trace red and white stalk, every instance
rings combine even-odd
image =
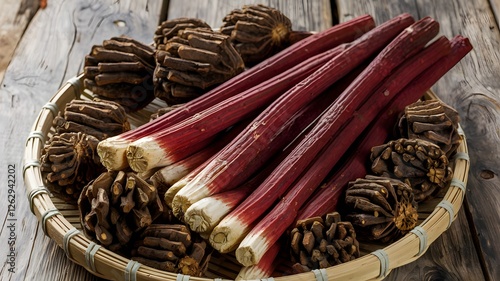
[[[307,170],[273,209],[261,220],[257,224],[242,241],[236,251],[236,257],[241,264],[258,262],[272,244],[276,242],[279,238],[294,221],[299,210],[338,162],[344,153],[369,124],[382,112],[391,99],[396,95],[420,73],[430,66],[437,60],[449,53],[450,49],[449,41],[443,36],[428,47],[405,61],[388,76],[384,81],[357,110],[354,116],[329,144],[319,154]]]
[[[337,25],[308,37],[294,44],[288,48],[229,80],[198,98],[187,103],[171,112],[160,117],[135,129],[117,136],[109,138],[99,143],[98,152],[102,163],[108,170],[122,170],[128,167],[126,155],[126,150],[131,142],[176,124],[187,118],[254,86],[266,81],[276,73],[282,73],[310,57],[322,53],[339,45],[354,40],[375,26],[373,18],[367,14]]]
[[[357,178],[364,177],[367,173],[366,161],[369,156],[371,148],[385,142],[398,118],[398,114],[403,111],[406,106],[416,101],[433,85],[445,74],[461,60],[472,48],[468,39],[461,36],[455,36],[450,42],[451,48],[450,53],[446,56],[436,61],[405,87],[391,102],[387,107],[376,119],[376,121],[364,135],[366,136],[354,151],[342,168],[334,174],[325,185],[324,189],[319,190],[299,212],[296,220],[306,219],[312,217],[321,216],[335,210],[337,201],[348,182]]]
[[[348,89],[357,83],[363,86],[358,89],[345,90],[325,112],[314,127],[309,135],[278,167],[271,176],[266,179],[263,184],[232,212],[222,220],[212,233],[210,237],[210,244],[219,251],[230,251],[236,248],[239,243],[250,230],[252,223],[260,216],[290,187],[293,182],[312,161],[326,143],[342,126],[356,108],[364,99],[369,92],[371,87],[378,84],[377,79],[369,79],[368,84],[364,81],[354,82],[349,85]],[[346,49],[344,53],[335,58],[324,68],[313,74],[325,79],[322,75],[327,75],[331,78],[345,71],[349,72],[363,61],[382,49],[395,37],[414,22],[409,14],[404,14],[382,24],[355,41]],[[363,76],[373,76],[381,80],[389,72],[376,64],[378,66],[362,71],[376,74]],[[244,155],[249,158],[250,156],[235,148],[236,156]],[[266,119],[266,125],[272,127],[271,123]],[[223,170],[233,172],[235,168]],[[238,159],[238,165],[245,159]],[[398,52],[404,52],[399,47]],[[316,83],[311,83],[316,85],[318,81],[312,80]],[[360,75],[354,80],[359,80]],[[243,146],[235,146],[239,148]]]
[[[279,242],[275,244],[271,246],[271,247],[257,264],[245,267],[242,267],[240,271],[235,280],[259,280],[270,277],[273,273],[277,265],[276,261],[280,248]]]
[[[164,186],[171,186],[183,178],[193,170],[201,165],[212,157],[226,145],[246,127],[252,118],[247,119],[249,120],[244,120],[232,127],[215,138],[215,140],[202,149],[195,153],[181,160],[166,166],[156,171],[152,177],[152,180],[155,181]]]
[[[240,178],[242,173],[247,172],[250,163],[256,158],[261,157],[260,153],[265,150],[276,134],[281,130],[288,119],[303,106],[307,104],[331,85],[354,69],[373,54],[381,49],[402,30],[414,22],[410,15],[406,14],[392,20],[390,24],[384,24],[372,30],[348,45],[342,53],[330,60],[322,67],[307,78],[282,95],[262,112],[247,129],[242,132],[242,137],[238,138],[223,149],[218,155],[216,160],[209,163],[205,169],[200,173],[179,192],[174,199],[174,209],[176,204],[176,197],[178,206],[183,206],[187,209],[191,204],[203,198],[234,187],[234,182]]]
[[[288,119],[284,125],[278,130],[276,134],[263,150],[258,152],[258,157],[254,157],[248,164],[245,169],[238,174],[238,178],[231,182],[232,186],[224,190],[230,190],[241,184],[263,166],[270,166],[266,164],[271,157],[275,156],[278,151],[286,147],[309,126],[313,123],[313,122],[336,98],[340,94],[342,87],[338,87],[321,95],[306,106],[300,109],[295,115]],[[183,201],[186,196],[191,196],[196,193],[201,199],[216,193],[201,197],[190,183],[193,180],[213,161],[217,160],[221,152],[219,152],[214,158],[203,165],[203,168],[197,169],[196,173],[192,173],[188,180],[182,180],[182,191],[178,190],[171,204],[174,215],[181,218],[191,204],[186,204],[186,201]],[[239,138],[244,138],[246,134],[239,134],[232,142],[237,142]],[[343,80],[353,81],[354,77],[349,76]],[[342,82],[340,85],[348,83]],[[218,193],[225,191],[221,190]]]
[[[251,193],[258,183],[251,183],[251,180],[249,183],[235,189],[204,198],[190,206],[186,211],[184,215],[184,220],[190,227],[194,231],[208,236],[220,220],[232,210]]]
[[[267,106],[285,92],[314,72],[330,59],[336,56],[343,50],[343,45],[312,57],[277,75],[263,83],[237,94],[178,123],[155,133],[132,142],[128,147],[126,154],[129,165],[135,172],[143,172],[156,167],[168,165],[184,158],[198,149],[206,145],[206,141],[218,133],[247,117],[255,111]]]

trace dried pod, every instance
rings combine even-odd
[[[136,111],[142,108],[151,102],[154,98],[153,74],[155,65],[154,48],[130,38],[124,37],[113,37],[108,40],[104,40],[102,45],[97,45],[93,46],[90,54],[85,57],[84,72],[84,85],[96,95],[103,99],[115,101],[121,105],[129,112]]]
[[[416,202],[420,202],[434,195],[444,189],[451,180],[453,173],[449,165],[449,161],[445,154],[437,145],[421,139],[409,139],[401,138],[372,148],[370,158],[372,163],[371,169],[376,175],[398,179],[402,180],[407,184],[412,187]]]
[[[167,41],[175,36],[177,36],[178,32],[184,29],[189,28],[201,28],[212,29],[207,23],[200,19],[194,18],[177,18],[175,19],[167,20],[162,22],[157,28],[154,35],[154,39],[155,45],[157,49],[164,49]]]
[[[290,256],[294,264],[292,269],[297,273],[307,272],[316,269],[325,268],[350,261],[360,256],[359,245],[356,236],[356,232],[353,226],[350,222],[342,221],[338,212],[334,212],[321,217],[316,217],[297,221],[296,226],[290,233]]]
[[[80,132],[93,136],[100,140],[120,134],[126,131],[130,130],[130,125],[127,119],[126,113],[122,106],[112,101],[101,100],[97,99],[93,101],[89,100],[79,100],[75,99],[66,104],[64,113],[60,112],[58,116],[54,119],[53,124],[57,133]]]
[[[282,13],[276,9],[259,4],[260,5],[247,5],[239,9],[234,10],[224,17],[220,32],[229,36],[236,49],[241,55],[246,65],[251,65],[260,62],[288,46],[290,43],[290,37],[292,33],[292,22]]]
[[[359,238],[370,240],[377,240],[385,243],[395,241],[411,230],[416,226],[418,219],[417,205],[411,187],[407,184],[399,180],[391,178],[371,176],[367,175],[364,179],[360,179],[350,182],[346,191],[345,202],[348,209],[346,219],[352,222],[356,229]]]
[[[192,276],[202,276],[206,270],[211,254],[211,249],[196,233],[192,233],[187,226],[180,224],[154,224],[147,227],[136,242],[132,251],[132,260],[136,260],[142,264],[161,270]]]
[[[164,207],[156,189],[151,185],[134,173],[121,171],[108,171],[101,174],[83,189],[78,200],[78,206],[82,228],[86,236],[113,251],[118,251],[130,243],[135,235],[150,225],[157,218],[163,214]]]
[[[84,186],[105,170],[101,163],[96,150],[99,141],[96,137],[79,132],[57,134],[53,135],[44,147],[41,158],[41,169],[45,183],[50,191],[57,197],[64,200],[69,203],[76,203],[79,195]]]
[[[167,41],[163,49],[157,49],[156,56],[157,63],[154,75],[155,91],[155,96],[165,101],[170,105],[189,101],[199,96],[213,86],[220,84],[240,73],[244,70],[244,64],[241,57],[231,44],[227,36],[205,28],[187,28],[179,31],[177,35]]]
[[[398,124],[401,137],[411,139],[416,138],[425,140],[437,144],[446,154],[448,158],[454,154],[460,143],[460,138],[458,131],[459,116],[457,111],[449,106],[438,100],[425,100],[416,102],[406,107],[404,114],[400,119]]]

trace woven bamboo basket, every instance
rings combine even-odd
[[[241,269],[233,255],[213,255],[205,277],[203,278],[171,273],[154,269],[140,264],[110,251],[86,238],[80,231],[81,227],[76,206],[70,205],[52,196],[44,185],[40,169],[41,151],[45,142],[53,133],[52,120],[67,103],[74,99],[87,99],[91,97],[89,92],[83,87],[82,75],[71,79],[64,85],[41,110],[26,141],[23,174],[31,210],[41,224],[44,233],[62,248],[69,259],[85,268],[96,276],[111,280],[219,280],[234,279]],[[454,176],[446,193],[443,197],[427,201],[419,206],[419,225],[404,237],[389,245],[361,244],[362,257],[352,261],[325,269],[317,270],[307,273],[286,275],[286,266],[278,266],[278,276],[267,280],[316,280],[320,281],[333,280],[381,280],[394,269],[418,259],[437,238],[450,227],[462,205],[470,166],[465,135],[460,128],[461,141],[458,151],[452,161]],[[132,123],[144,122],[151,115],[146,110],[142,115],[131,115],[128,121]],[[429,99],[438,99],[436,95],[429,91],[424,98]],[[280,273],[280,267],[285,268]]]

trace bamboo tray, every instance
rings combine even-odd
[[[55,241],[64,251],[69,259],[85,268],[96,276],[111,280],[219,280],[234,279],[240,268],[233,255],[213,255],[208,268],[207,277],[203,278],[171,273],[154,269],[140,264],[112,252],[87,239],[81,232],[77,208],[51,196],[43,182],[40,167],[41,151],[45,142],[53,133],[52,120],[72,99],[85,99],[90,97],[88,90],[84,89],[81,75],[71,79],[63,86],[41,110],[26,141],[23,175],[31,211],[36,215],[45,234]],[[399,240],[389,245],[361,244],[362,256],[350,262],[328,268],[306,273],[287,275],[287,266],[278,266],[277,272],[281,275],[266,280],[316,280],[320,281],[333,280],[381,280],[394,269],[418,259],[443,232],[447,230],[456,217],[464,198],[470,165],[465,136],[460,128],[461,142],[455,157],[451,160],[454,176],[446,193],[442,198],[435,198],[419,206],[419,224],[415,229]],[[132,125],[139,124],[149,114],[145,108],[142,116],[135,114],[130,116],[129,120]],[[425,95],[425,99],[439,99],[430,91]]]

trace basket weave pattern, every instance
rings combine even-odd
[[[239,269],[235,261],[230,258],[212,260],[208,273],[213,279],[193,277],[161,271],[145,266],[114,253],[87,239],[80,231],[78,212],[75,206],[69,205],[56,198],[52,197],[43,183],[40,167],[41,152],[45,142],[53,132],[52,121],[66,104],[74,99],[84,98],[82,75],[71,79],[63,86],[41,110],[26,141],[23,175],[31,210],[37,217],[45,234],[53,240],[63,249],[70,260],[84,267],[96,276],[111,280],[221,280],[220,276],[236,275]],[[363,256],[350,262],[313,272],[277,277],[273,280],[380,280],[389,274],[391,270],[416,260],[426,251],[429,245],[448,229],[462,205],[470,166],[465,135],[460,128],[461,141],[456,154],[452,160],[454,175],[449,188],[443,198],[437,198],[426,204],[422,210],[419,209],[419,217],[423,218],[415,229],[399,240],[381,249],[377,249],[372,244],[373,252],[368,246],[363,249]],[[432,92],[427,92],[425,99],[438,99]]]

